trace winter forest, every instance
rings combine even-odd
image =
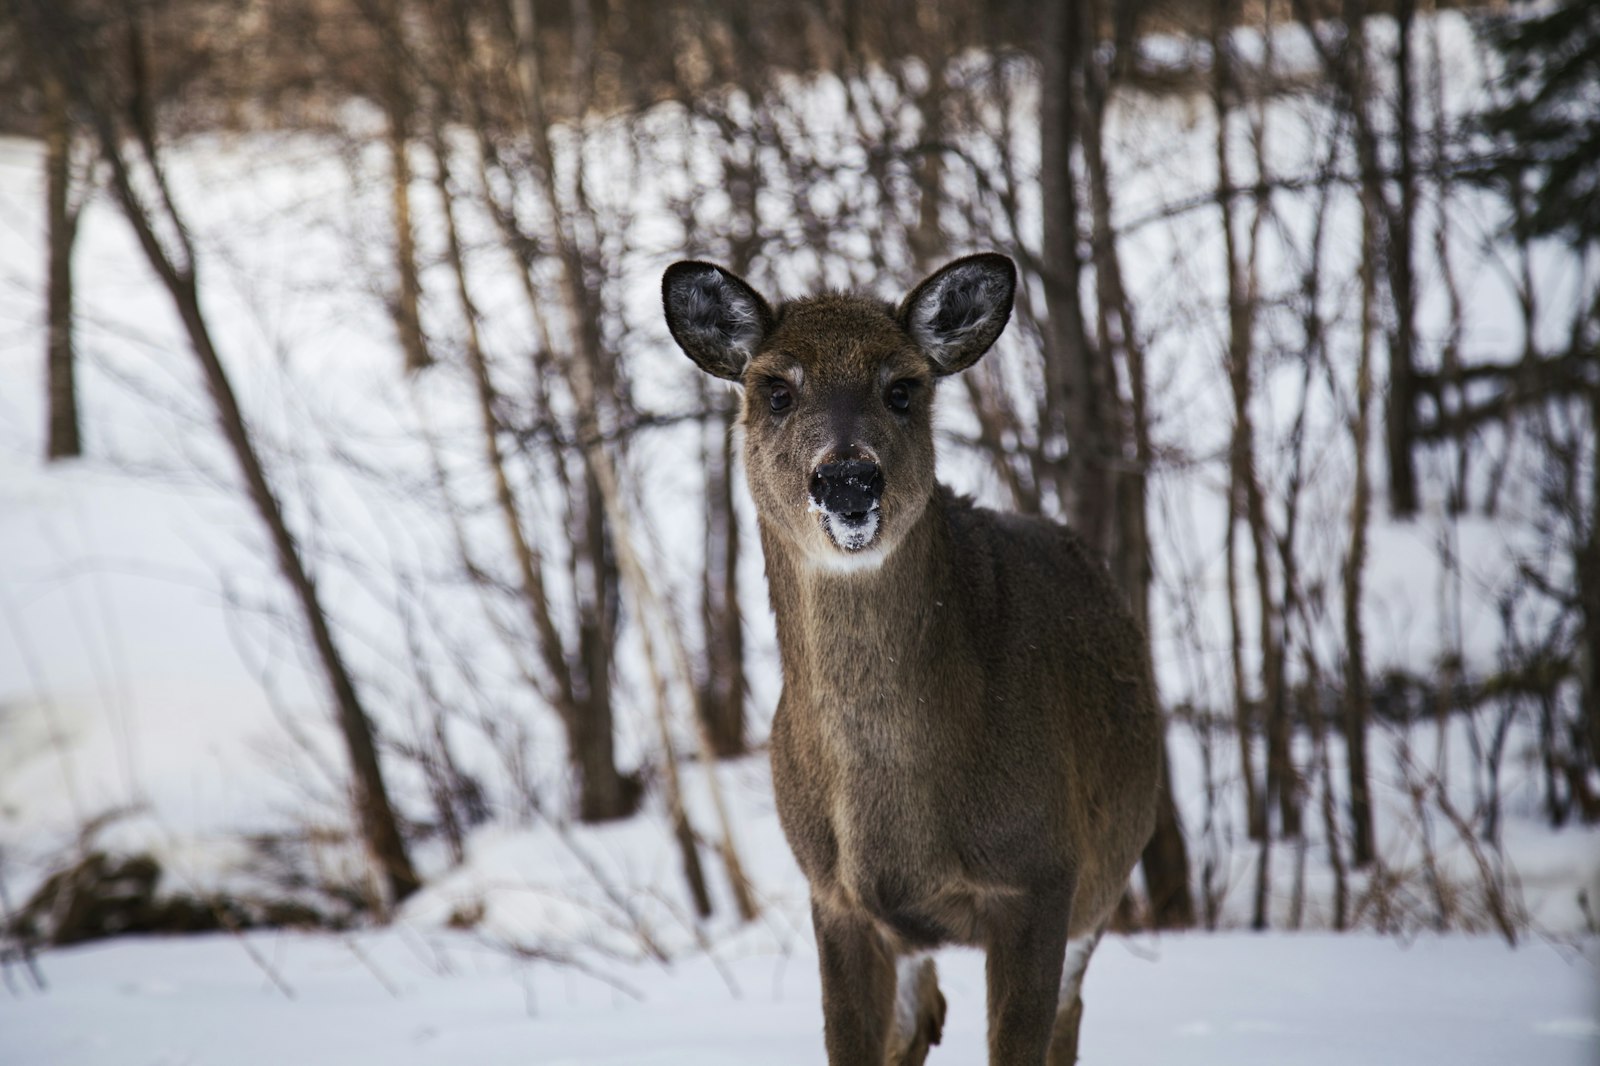
[[[680,259],[720,263],[775,301],[835,289],[895,302],[956,256],[996,250],[1019,272],[1009,327],[982,361],[937,388],[938,476],[983,506],[1066,523],[1104,563],[1148,643],[1163,726],[1158,818],[1084,983],[1081,1062],[1594,1063],[1600,1035],[1600,4],[1391,0],[0,0],[0,1060],[9,1063],[815,1063],[825,1059],[809,890],[778,825],[767,746],[782,680],[757,519],[742,457],[741,388],[697,372],[662,319],[662,271]],[[985,1061],[984,956],[954,947],[937,955],[949,1013],[932,1063]]]

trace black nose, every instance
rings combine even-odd
[[[875,462],[852,459],[824,463],[817,467],[812,476],[810,484],[811,497],[819,507],[831,513],[848,517],[864,517],[882,496],[884,487],[881,469]]]

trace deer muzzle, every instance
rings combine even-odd
[[[820,510],[854,525],[865,522],[870,513],[878,508],[884,489],[883,473],[877,463],[859,458],[821,463],[813,472],[810,482],[811,499]]]

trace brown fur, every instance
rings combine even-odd
[[[770,740],[774,785],[782,825],[811,889],[821,966],[829,1062],[878,1065],[890,1054],[915,1063],[937,1037],[944,1007],[930,968],[918,980],[916,1033],[894,1032],[895,955],[952,941],[988,949],[991,1063],[1043,1063],[1055,1029],[1065,941],[1097,930],[1115,904],[1153,825],[1159,733],[1143,641],[1099,564],[1067,529],[1051,522],[979,509],[935,483],[931,416],[935,379],[976,359],[994,338],[979,338],[977,353],[939,364],[913,338],[908,310],[927,283],[899,309],[854,296],[827,295],[766,309],[767,327],[739,374],[746,386],[742,420],[747,473],[757,509],[785,681]],[[854,562],[824,532],[806,494],[812,471],[823,460],[867,454],[884,472],[876,566],[836,569]],[[883,393],[896,380],[916,381],[909,412],[892,411]],[[774,380],[791,390],[792,406],[776,416],[769,401]]]

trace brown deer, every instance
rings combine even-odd
[[[1075,1062],[1082,970],[1152,828],[1159,756],[1158,723],[1145,644],[1102,567],[1069,530],[1047,520],[982,510],[936,483],[932,415],[937,381],[974,364],[998,338],[1011,313],[1016,269],[1004,255],[982,254],[954,261],[919,284],[897,307],[859,295],[831,294],[771,305],[743,280],[712,264],[680,261],[663,280],[666,317],[674,339],[703,371],[743,384],[743,454],[756,507],[782,663],[783,689],[771,730],[771,756],[778,815],[810,886],[830,1064],[920,1063],[941,1034],[945,1005],[928,950],[948,942],[986,948],[990,1063],[1035,1065]]]

